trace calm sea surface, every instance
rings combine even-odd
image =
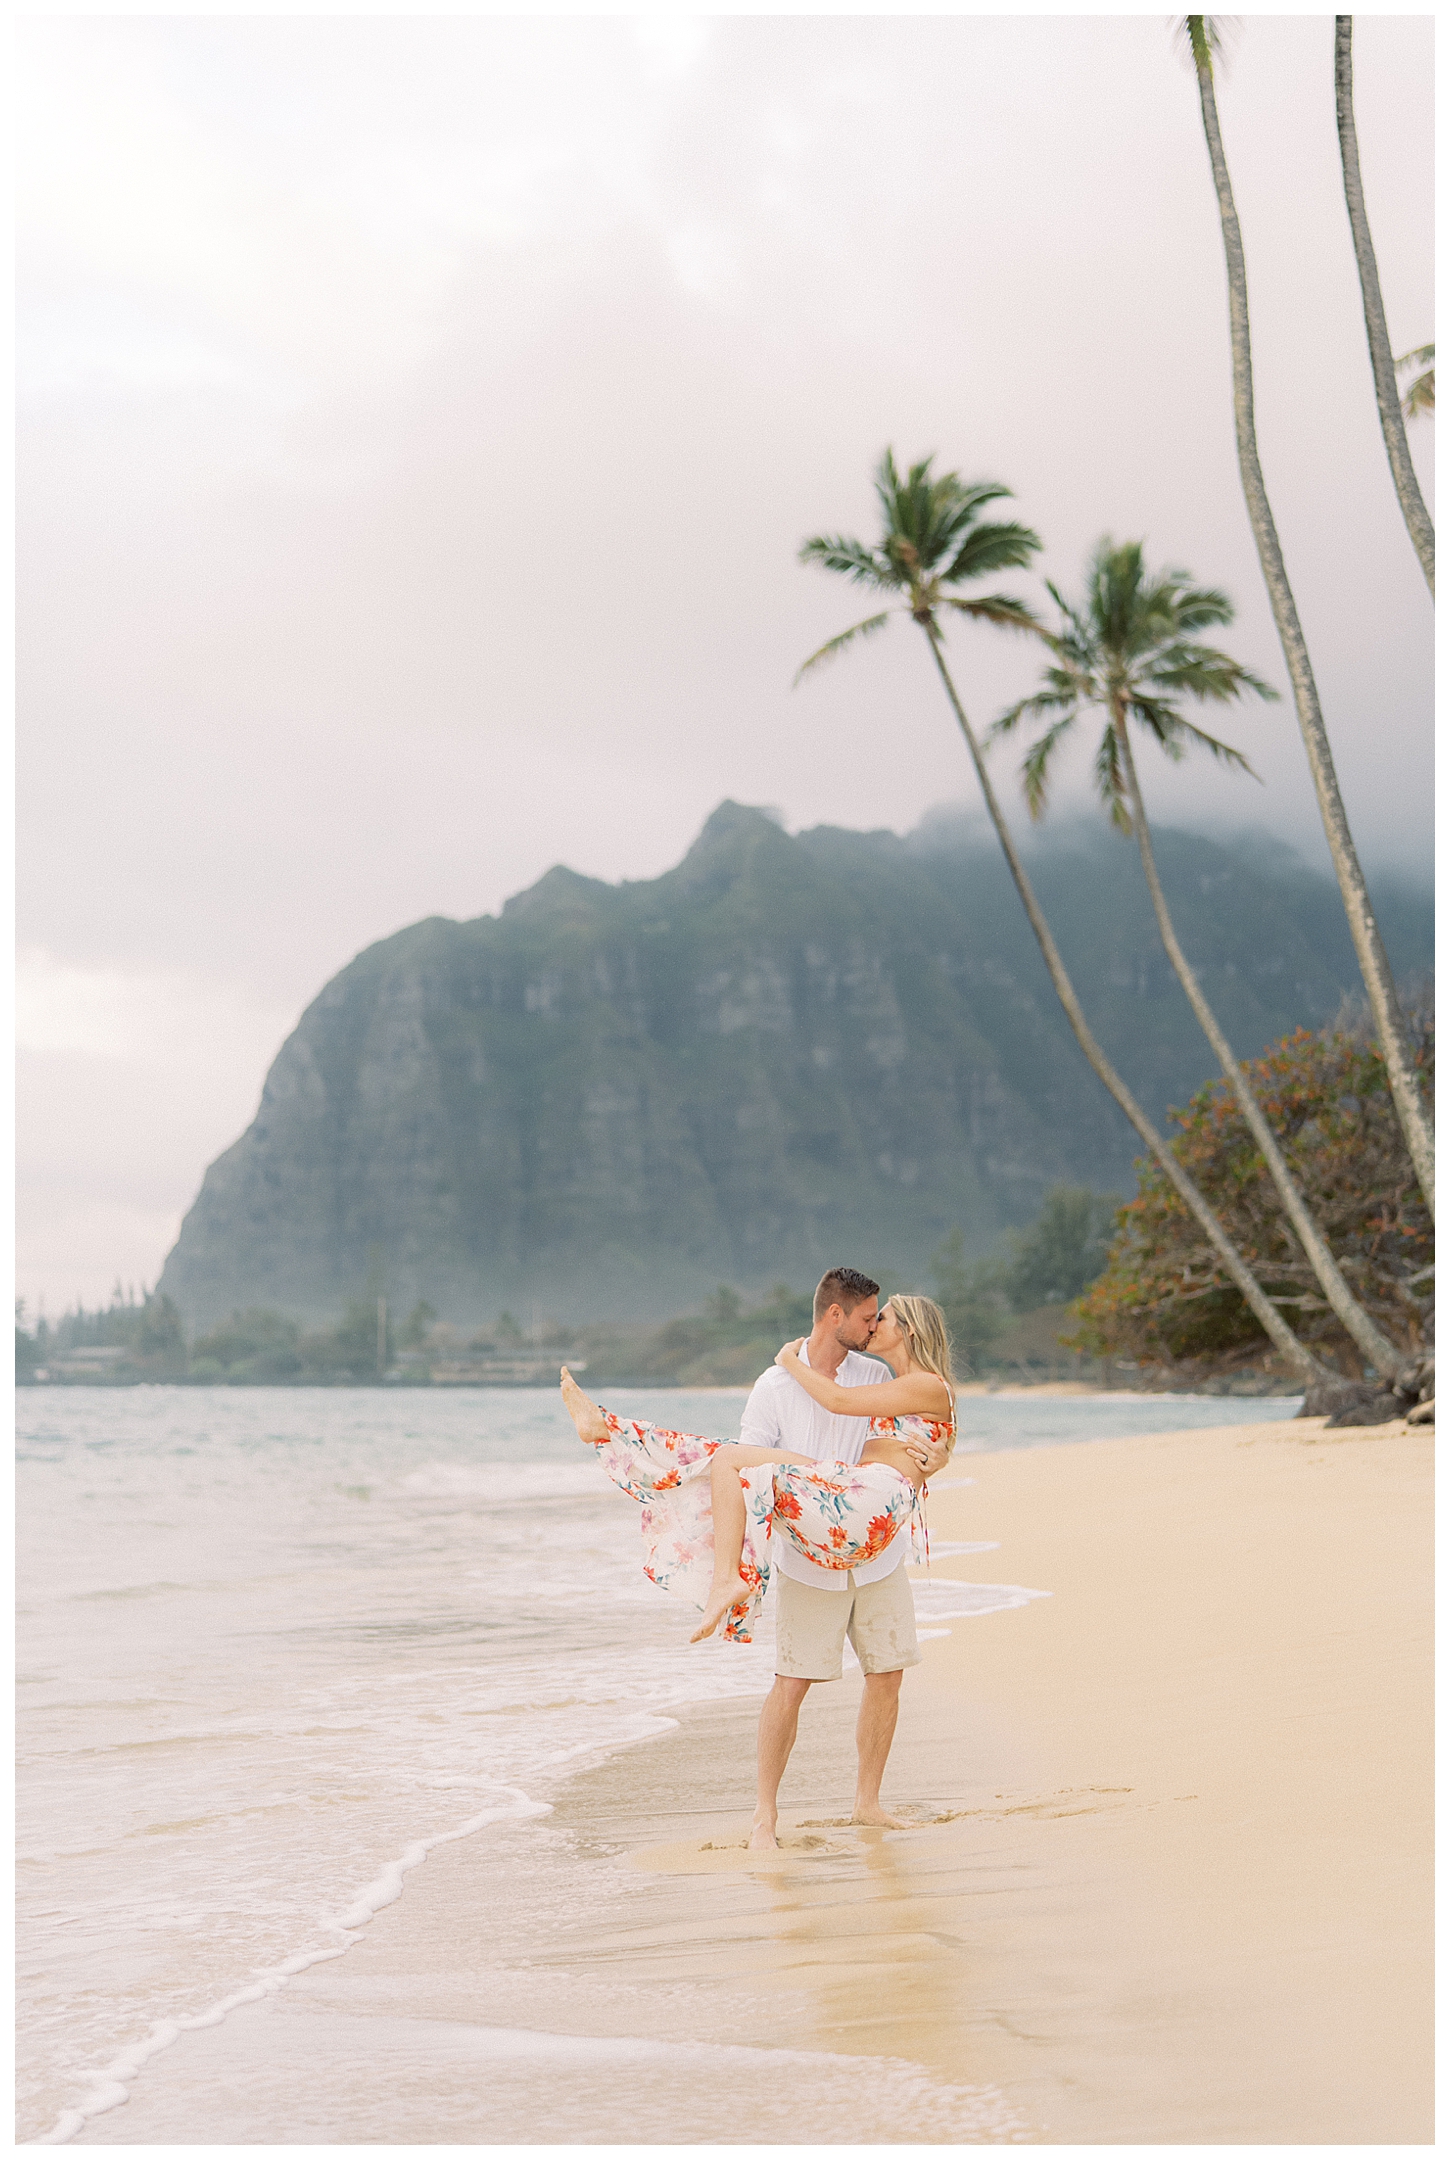
[[[433,1842],[528,1814],[571,1768],[669,1728],[672,1706],[768,1687],[772,1644],[689,1646],[685,1611],[642,1578],[633,1504],[608,1485],[547,1392],[54,1389],[18,1394],[19,2138],[59,2141],[120,2096],[150,2050],[233,1999],[273,1988],[314,1957],[340,1954]],[[961,1448],[1000,1448],[1291,1416],[1292,1401],[1105,1397],[965,1399]],[[610,1398],[621,1412],[699,1431],[734,1434],[743,1395],[647,1391]],[[944,1583],[925,1586],[920,1618],[939,1623],[1021,1600]]]

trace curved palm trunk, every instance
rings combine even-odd
[[[1284,1208],[1333,1311],[1367,1359],[1386,1379],[1398,1369],[1402,1356],[1357,1301],[1307,1207],[1246,1076],[1179,944],[1161,885],[1125,720],[1115,711],[1113,721],[1128,787],[1136,836],[1162,942],[1196,1016],[1232,1086],[1249,1129],[1265,1161]]]
[[[1377,404],[1392,476],[1404,519],[1431,591],[1435,590],[1435,535],[1410,454],[1363,193],[1353,106],[1352,16],[1336,16],[1335,73],[1336,112],[1347,205],[1359,275]]]
[[[1395,1107],[1432,1221],[1434,1208],[1434,1133],[1417,1079],[1397,995],[1344,810],[1308,653],[1285,568],[1258,458],[1255,430],[1246,274],[1241,237],[1218,121],[1210,58],[1195,39],[1194,52],[1204,126],[1218,201],[1226,256],[1238,458],[1249,515],[1293,690],[1294,700],[1354,945],[1370,1002]]]
[[[1015,884],[1044,957],[1054,987],[1077,1040],[1090,1065],[1170,1179],[1181,1200],[1197,1220],[1266,1334],[1309,1380],[1329,1377],[1307,1347],[1299,1341],[1262,1289],[1215,1216],[1208,1203],[1108,1059],[1092,1033],[1002,813],[978,744],[941,653],[938,636],[930,626],[922,627],[973,762],[983,796]]]

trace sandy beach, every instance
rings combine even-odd
[[[125,2106],[92,2121],[78,2143],[376,2143],[381,2108],[391,2143],[682,2142],[1412,2143],[1431,2139],[1431,1433],[1397,1426],[1332,1433],[1304,1420],[963,1456],[931,1504],[935,1578],[1012,1583],[1051,1594],[930,1636],[907,1685],[886,1793],[912,1827],[883,1833],[845,1824],[857,1680],[813,1691],[784,1791],[785,1849],[761,1861],[742,1849],[752,1781],[754,1702],[703,1704],[665,1737],[617,1754],[563,1786],[551,1816],[439,1848],[349,1953],[154,2059]],[[511,1841],[544,1838],[559,1858],[553,1901],[510,1865]],[[941,1546],[971,1541],[997,1549],[943,1556]]]

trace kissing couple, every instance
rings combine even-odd
[[[856,1732],[858,1772],[852,1821],[901,1828],[881,1805],[880,1786],[896,1725],[902,1672],[920,1661],[907,1559],[926,1559],[923,1492],[955,1446],[955,1392],[950,1341],[941,1309],[927,1297],[895,1294],[879,1305],[880,1285],[854,1268],[830,1268],[816,1287],[811,1335],[785,1345],[751,1390],[737,1442],[709,1439],[617,1417],[592,1403],[563,1367],[562,1398],[582,1440],[594,1447],[609,1477],[640,1504],[646,1575],[704,1613],[693,1641],[723,1630],[726,1641],[749,1641],[772,1570],[777,1576],[775,1681],[762,1709],[759,1727],[757,1805],[749,1840],[751,1850],[776,1849],[778,1787],[796,1739],[800,1707],[812,1684],[841,1678],[843,1643],[849,1638],[865,1679]]]

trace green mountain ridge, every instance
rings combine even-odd
[[[277,1054],[252,1126],[209,1169],[159,1282],[195,1326],[261,1304],[321,1318],[379,1279],[396,1310],[421,1297],[458,1322],[539,1305],[562,1320],[660,1318],[689,1309],[721,1281],[755,1295],[780,1280],[807,1281],[838,1259],[913,1276],[954,1226],[976,1253],[1033,1216],[1055,1182],[1128,1191],[1137,1141],[1073,1044],[995,844],[964,820],[931,817],[911,836],[825,827],[790,836],[765,812],[724,802],[677,867],[656,879],[611,885],[557,866],[491,918],[427,918],[366,949],[325,986]],[[1169,829],[1159,835],[1162,870],[1185,946],[1241,1055],[1298,1025],[1323,1026],[1360,986],[1336,888],[1270,842],[1224,843]],[[1087,821],[1033,838],[1032,871],[1093,1025],[1147,1106],[1183,1102],[1214,1068],[1157,940],[1134,848]],[[1393,890],[1379,895],[1380,923],[1397,972],[1427,974],[1432,954],[1429,898]]]

